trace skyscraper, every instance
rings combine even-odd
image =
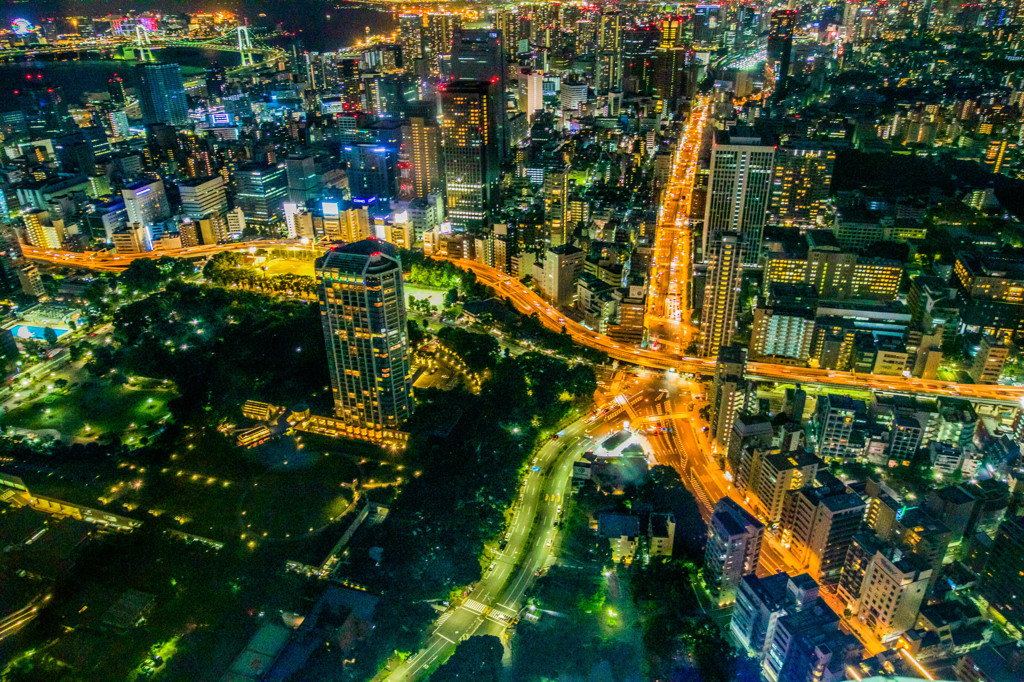
[[[794,33],[798,11],[790,9],[774,11],[771,15],[767,48],[768,63],[775,74],[776,80],[775,95],[780,98],[784,97],[788,88],[788,73],[790,65]]]
[[[397,150],[385,145],[369,143],[358,143],[343,146],[343,157],[346,161],[349,186],[353,199],[369,199],[376,198],[384,200],[394,197],[396,193],[397,169]]]
[[[742,267],[746,250],[741,236],[735,233],[723,233],[716,236],[709,246],[709,265],[704,293],[704,300],[701,312],[701,354],[705,357],[716,355],[720,348],[730,344],[735,330],[737,310],[742,280]]]
[[[744,247],[743,264],[756,265],[760,256],[763,228],[771,195],[775,148],[747,127],[734,127],[726,131],[716,131],[712,152],[705,212],[703,246],[705,259],[710,260],[709,256],[715,236],[723,232],[737,232]]]
[[[401,264],[395,247],[374,238],[333,248],[316,261],[316,278],[336,417],[356,427],[373,430],[398,428],[413,410],[409,343]]]
[[[404,126],[402,136],[405,156],[411,164],[412,186],[413,195],[417,198],[425,198],[431,194],[439,194],[442,189],[441,160],[440,156],[441,142],[441,130],[433,116],[411,115]]]
[[[598,49],[597,58],[598,62],[597,93],[604,94],[613,90],[621,90],[622,76],[622,14],[617,11],[607,11],[601,13],[598,31]]]
[[[402,53],[404,70],[411,73],[415,67],[415,60],[423,57],[423,47],[424,19],[420,14],[400,14],[399,19],[399,37]]]
[[[836,152],[809,141],[797,141],[780,147],[776,155],[770,211],[773,221],[788,226],[810,227],[814,225],[829,194]]]
[[[481,229],[489,223],[489,213],[497,200],[499,180],[499,156],[496,118],[493,106],[495,89],[499,81],[456,80],[441,87],[442,115],[442,144],[444,171],[447,189],[447,214],[454,227],[461,230]]]
[[[743,576],[754,573],[757,567],[764,533],[764,526],[729,497],[717,501],[710,523],[705,558],[705,577],[709,589],[719,605],[729,604],[735,601],[737,589]]]
[[[142,63],[134,67],[139,83],[139,95],[145,123],[163,123],[173,125],[187,125],[189,121],[188,114],[188,107],[179,64],[164,64]]]
[[[500,31],[489,29],[467,29],[459,28],[454,33],[449,75],[454,79],[486,81],[493,83],[495,87],[490,90],[491,106],[495,120],[499,159],[506,157],[508,144],[506,107],[505,105],[507,69],[503,44],[503,37]]]
[[[235,200],[236,208],[241,209],[247,222],[264,229],[284,223],[283,204],[288,194],[288,188],[285,164],[265,164],[250,163],[242,166],[234,173],[237,190]]]
[[[1021,607],[1021,601],[1024,597],[1024,516],[1003,519],[996,533],[992,550],[981,574],[981,592],[994,610],[998,612],[1017,628],[1024,628],[1024,611]]]

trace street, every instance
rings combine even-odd
[[[421,679],[438,666],[462,639],[476,634],[501,635],[522,609],[523,597],[538,573],[550,563],[557,532],[555,526],[571,480],[573,460],[591,445],[585,433],[596,425],[580,419],[563,429],[561,436],[544,444],[532,462],[516,502],[513,519],[505,537],[505,547],[463,601],[441,615],[431,635],[426,639],[418,652],[392,671],[382,671],[374,679],[400,681]]]

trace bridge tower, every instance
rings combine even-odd
[[[241,66],[245,67],[255,65],[255,61],[253,51],[253,47],[247,24],[237,26],[237,47],[241,57]]]
[[[139,62],[156,62],[149,38],[148,32],[140,25],[135,25],[136,41],[136,50]]]

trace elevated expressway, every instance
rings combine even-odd
[[[474,272],[480,282],[494,288],[499,297],[510,299],[515,307],[524,314],[537,313],[540,321],[549,329],[559,331],[563,328],[578,343],[605,352],[610,358],[652,369],[701,374],[713,373],[716,362],[714,358],[698,358],[621,344],[570,319],[516,279],[498,270],[474,261],[455,258],[450,260],[459,267]],[[893,394],[962,398],[981,403],[1018,406],[1024,401],[1024,387],[981,384],[968,384],[894,376],[884,376],[752,362],[747,365],[747,377],[758,380],[872,390]],[[278,239],[194,247],[121,255],[104,252],[65,252],[22,245],[24,258],[57,266],[76,267],[105,272],[121,272],[134,260],[167,257],[184,258],[206,258],[223,251],[254,251],[259,248],[305,250],[312,248],[298,240]]]

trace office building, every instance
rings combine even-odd
[[[171,216],[171,211],[162,180],[135,183],[121,190],[122,198],[126,206],[128,223],[137,223],[147,226]]]
[[[461,231],[481,230],[490,223],[490,213],[497,202],[500,178],[499,165],[500,154],[496,115],[493,106],[495,89],[498,81],[456,80],[443,85],[440,90],[442,106],[442,155],[447,193],[447,215],[454,229]]]
[[[185,181],[177,183],[181,204],[181,210],[184,215],[197,220],[212,213],[221,214],[225,213],[228,208],[227,196],[224,178],[219,175],[209,177]]]
[[[758,265],[761,253],[763,229],[771,196],[776,147],[747,127],[734,127],[726,131],[716,131],[712,151],[704,223],[703,250],[705,260],[709,261],[716,238],[723,233],[736,233],[743,248],[743,264]]]
[[[432,194],[441,194],[443,183],[441,155],[441,145],[442,133],[433,116],[410,115],[403,127],[402,137],[405,157],[411,165],[412,196],[419,199],[425,199]]]
[[[1017,259],[983,252],[961,252],[957,256],[953,271],[953,282],[963,303],[959,311],[964,329],[968,332],[994,336],[1008,343],[1014,336],[1024,333],[1024,267]]]
[[[730,344],[735,331],[742,279],[742,267],[746,252],[742,236],[735,233],[720,233],[709,245],[708,257],[709,263],[700,323],[701,337],[701,356],[708,357],[716,355],[721,348]]]
[[[269,230],[283,224],[284,220],[283,205],[288,195],[288,187],[285,163],[271,164],[248,163],[238,168],[234,176],[237,189],[235,199],[236,208],[243,212],[246,222],[260,229]]]
[[[368,209],[365,205],[331,199],[323,201],[314,206],[314,230],[328,241],[353,243],[373,236],[370,222]]]
[[[730,498],[723,498],[717,502],[711,519],[705,557],[705,579],[708,589],[719,605],[729,604],[735,601],[737,589],[743,576],[755,573],[764,533],[764,526]]]
[[[315,154],[307,153],[297,153],[289,156],[285,162],[288,187],[288,201],[304,206],[318,195],[323,186],[321,180],[320,165],[319,160]]]
[[[403,70],[409,73],[414,73],[416,60],[424,58],[424,17],[419,14],[400,14],[399,19],[399,43],[401,47],[403,64]]]
[[[67,99],[61,86],[41,80],[19,83],[11,98],[21,113],[19,123],[29,132],[33,139],[39,139],[71,132],[76,129],[76,124],[70,113]]]
[[[860,528],[866,506],[859,496],[848,489],[839,479],[825,473],[818,475],[824,485],[812,485],[786,493],[780,523],[782,543],[789,548],[797,559],[821,584],[830,585],[838,582],[843,562],[853,536]]]
[[[508,157],[510,136],[508,126],[506,100],[508,68],[505,59],[504,38],[499,30],[491,29],[467,29],[461,27],[454,31],[450,67],[450,77],[456,80],[473,80],[491,83],[495,86],[489,91],[490,105],[493,112],[496,139],[500,161]]]
[[[997,384],[1002,374],[1007,360],[1009,356],[1010,348],[1007,344],[992,336],[986,335],[980,341],[974,349],[974,354],[969,373],[975,384]]]
[[[739,490],[749,490],[750,486],[752,458],[756,452],[769,449],[772,444],[774,433],[771,421],[766,415],[738,413],[734,418],[732,431],[726,452],[726,464]]]
[[[543,261],[535,265],[535,280],[542,296],[557,306],[571,306],[576,292],[576,278],[582,270],[585,253],[580,249],[570,244],[549,248],[545,253]]]
[[[810,227],[817,224],[818,217],[822,216],[830,189],[836,152],[810,141],[793,141],[779,147],[776,154],[770,209],[770,216],[775,223],[787,226]]]
[[[148,252],[153,250],[153,245],[151,237],[148,230],[141,223],[132,223],[114,232],[112,241],[118,254],[136,254]]]
[[[189,124],[188,107],[179,64],[140,63],[134,67],[138,83],[138,92],[144,119],[147,124],[164,124],[182,126]]]
[[[395,246],[375,239],[367,239],[331,249],[316,261],[316,278],[336,417],[369,433],[399,427],[410,415],[413,408],[409,343],[401,264]]]
[[[397,184],[397,149],[374,143],[355,143],[342,147],[342,155],[347,164],[347,174],[350,193],[353,199],[375,199],[385,202],[396,196]]]
[[[838,594],[852,613],[883,641],[894,639],[914,627],[932,575],[932,569],[917,557],[879,539],[871,533],[858,533],[851,542],[844,563]]]
[[[797,10],[778,10],[771,13],[767,50],[768,56],[768,64],[775,77],[775,96],[780,99],[787,95],[790,65],[792,56],[793,40],[798,14]]]
[[[622,32],[624,17],[621,12],[613,10],[603,10],[600,15],[597,31],[597,52],[595,56],[597,63],[597,95],[603,95],[613,91],[620,91],[622,83]]]
[[[1003,520],[998,529],[988,558],[980,575],[980,592],[988,600],[990,607],[1008,621],[1011,625],[1019,630],[1024,629],[1024,559],[1024,515]]]
[[[792,577],[780,572],[761,579],[753,574],[744,576],[741,580],[730,622],[730,629],[735,639],[748,655],[763,659],[774,637],[779,618],[813,604],[819,596],[819,585],[806,573]]]

